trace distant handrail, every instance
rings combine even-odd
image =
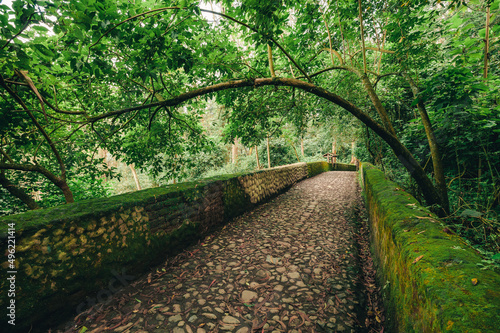
[[[327,153],[322,155],[324,156],[322,157],[326,157],[328,162],[328,163],[332,163],[332,167],[336,162],[336,159],[339,155],[332,153]]]

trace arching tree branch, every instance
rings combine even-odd
[[[166,106],[175,106],[196,97],[223,90],[247,87],[276,86],[288,86],[300,89],[327,100],[343,108],[365,124],[384,140],[392,149],[396,155],[420,186],[424,195],[425,199],[429,205],[437,204],[441,205],[441,199],[430,179],[411,153],[398,139],[391,131],[385,128],[378,123],[366,113],[352,103],[335,94],[313,84],[296,79],[286,78],[257,78],[243,80],[229,81],[197,89],[181,94],[173,98],[163,101],[110,112],[94,117],[89,118],[89,121],[93,122],[133,111],[141,110],[153,107]]]

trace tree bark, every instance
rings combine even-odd
[[[335,155],[336,155],[336,140],[335,138],[332,144],[332,154]],[[338,157],[334,156],[332,158],[332,163],[336,164],[335,163],[337,162],[337,158]]]
[[[234,140],[234,144],[232,146],[232,162],[233,164],[237,164],[238,160],[238,141],[236,137]]]
[[[420,91],[418,87],[410,76],[404,71],[403,75],[410,85],[413,94],[417,101],[417,106],[425,131],[427,137],[433,163],[434,177],[437,187],[438,192],[441,198],[442,206],[447,215],[449,213],[449,201],[446,182],[444,174],[444,168],[442,158],[436,138],[433,130],[432,125],[424,104],[421,100],[419,95]]]
[[[0,163],[0,170],[12,170],[27,171],[36,172],[42,174],[62,191],[67,203],[73,203],[74,201],[73,195],[68,185],[67,184],[66,180],[61,177],[56,176],[46,169],[38,165],[34,165],[28,164],[27,165],[11,163]]]
[[[356,159],[355,154],[355,150],[356,144],[355,146],[355,141],[352,141],[351,148],[351,157],[350,164],[355,164]]]
[[[393,135],[397,137],[396,133],[393,127],[390,119],[385,108],[382,104],[371,83],[367,75],[363,74],[361,77],[362,82],[371,100],[381,119],[386,129]]]
[[[363,64],[364,72],[366,75],[367,71],[366,54],[365,46],[364,37],[363,19],[362,16],[361,0],[358,0],[359,16],[360,28],[361,36],[362,48]]]
[[[129,166],[131,170],[136,186],[137,190],[141,190],[142,189],[139,181],[138,176],[134,167],[134,164],[130,164]]]
[[[20,187],[15,185],[8,180],[3,172],[0,172],[0,185],[5,189],[13,196],[19,199],[25,204],[27,205],[30,210],[40,209],[40,208],[34,199],[29,195],[21,188]]]
[[[298,162],[300,162],[300,159],[297,151],[296,148],[291,140],[288,140],[295,153],[296,157]]]
[[[255,149],[256,159],[257,165],[257,169],[260,169],[261,168],[259,159],[258,148],[256,144]]]
[[[486,24],[485,29],[486,29],[485,34],[485,45],[484,64],[484,69],[483,76],[486,80],[487,78],[488,72],[489,52],[489,34],[490,14],[490,6],[487,6],[486,20]]]
[[[272,50],[271,46],[268,43],[268,57],[269,65],[270,69],[271,77],[275,77],[274,65],[273,61]]]

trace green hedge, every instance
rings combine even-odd
[[[388,320],[388,332],[500,332],[500,274],[490,270],[480,270],[478,265],[483,258],[461,238],[453,234],[444,233],[441,221],[418,203],[412,196],[405,192],[396,184],[386,179],[382,171],[367,163],[362,163],[362,173],[365,197],[370,216],[373,249],[378,268],[378,273],[384,296]]]

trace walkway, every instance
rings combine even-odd
[[[79,332],[82,326],[88,327],[88,332],[135,332],[174,333],[235,332],[240,333],[263,332],[365,332],[366,292],[359,281],[363,268],[359,266],[357,232],[350,218],[353,203],[359,202],[359,189],[355,172],[328,172],[301,182],[273,200],[238,218],[215,235],[194,246],[157,268],[156,272],[145,276],[119,292],[106,304],[100,304],[79,315],[76,320],[66,324],[67,332]]]

